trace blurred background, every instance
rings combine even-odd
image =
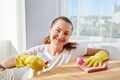
[[[120,61],[120,0],[69,0],[0,0],[0,60],[2,60],[7,57],[11,55],[15,55],[24,51],[34,46],[41,44],[44,37],[46,37],[49,33],[49,27],[53,19],[54,19],[59,16],[65,16],[70,18],[73,23],[74,29],[73,33],[70,39],[70,41],[77,41],[78,43],[83,44],[89,47],[100,48],[107,49],[110,53],[110,58],[113,59],[119,59]],[[14,69],[15,75],[15,77],[17,80],[21,78],[23,71],[23,70]]]

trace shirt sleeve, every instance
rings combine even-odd
[[[27,50],[26,53],[32,55],[36,55],[41,52],[43,51],[44,47],[44,45],[38,45],[40,46],[33,47]]]
[[[75,51],[76,55],[81,56],[83,56],[87,54],[87,46],[79,44],[78,46],[77,44],[77,47]]]

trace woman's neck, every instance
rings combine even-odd
[[[60,54],[64,49],[63,50],[63,46],[61,47],[62,46],[58,46],[50,44],[48,46],[48,51],[51,55],[55,56]]]

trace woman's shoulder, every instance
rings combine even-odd
[[[82,53],[87,51],[87,46],[83,44],[78,43],[78,45],[76,45],[76,49],[73,51],[81,52],[82,52]]]
[[[72,45],[71,46],[76,48],[76,49],[88,47],[86,45],[81,43],[75,42],[71,42]]]
[[[47,47],[49,45],[43,44],[39,45],[38,45],[28,49],[27,52],[40,52],[44,51]]]
[[[41,44],[36,46],[40,47],[47,47],[49,45],[47,44]]]
[[[49,46],[46,44],[40,44],[42,45],[37,45],[36,48],[39,49],[45,49]]]

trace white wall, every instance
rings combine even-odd
[[[52,21],[56,16],[56,0],[26,0],[25,5],[26,9],[25,7],[26,11],[26,27],[27,25],[26,30],[26,43],[27,49],[32,47],[34,46],[42,43],[42,39],[49,34],[49,27]]]

